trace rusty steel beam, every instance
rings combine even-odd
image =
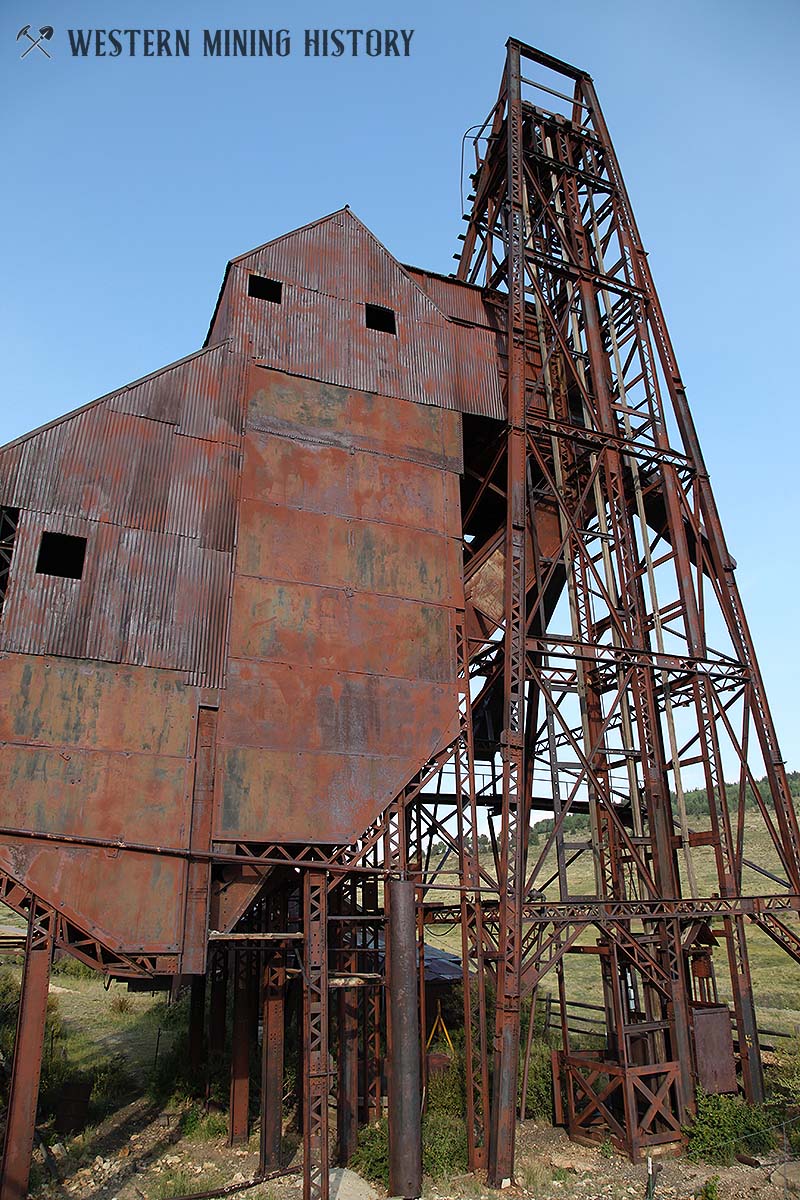
[[[328,951],[327,922],[328,912],[327,889],[328,882],[324,872],[308,870],[303,878],[304,959],[302,1036],[303,1054],[303,1200],[328,1200],[330,1187],[328,1133],[328,1108],[330,1085],[328,1057]]]
[[[253,962],[254,956],[253,951],[238,949],[233,950],[233,1006],[230,1072],[229,1145],[237,1145],[246,1142],[249,1134],[250,1050],[253,1023],[252,989]]]
[[[389,1190],[392,1195],[412,1200],[421,1195],[422,1186],[420,1042],[417,985],[415,885],[413,880],[387,880],[387,904],[389,915],[388,973],[389,1083]]]
[[[206,1025],[206,975],[196,975],[191,978],[190,988],[189,1037],[189,1062],[192,1075],[198,1078],[207,1060]]]
[[[39,1085],[45,1030],[49,981],[55,934],[55,913],[40,909],[30,915],[23,970],[6,1121],[5,1145],[0,1173],[0,1200],[24,1200],[27,1195],[34,1138]]]
[[[285,951],[282,947],[269,951],[263,978],[261,1092],[260,1148],[259,1174],[278,1169],[280,1165],[282,1135],[286,974]]]
[[[355,1150],[358,1130],[359,1056],[359,997],[356,988],[341,987],[338,994],[337,1006],[338,1061],[337,1098],[337,1156],[340,1165],[347,1165]],[[356,929],[352,920],[337,922],[337,946],[334,959],[337,971],[346,976],[356,976],[359,970]],[[339,911],[343,916],[352,918],[357,915],[357,883],[355,877],[350,877],[343,882],[339,889]]]

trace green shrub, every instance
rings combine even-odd
[[[92,1067],[92,1088],[89,1109],[90,1120],[99,1123],[111,1112],[117,1109],[137,1092],[137,1083],[128,1069],[124,1055],[120,1054],[109,1059],[101,1060]]]
[[[186,1041],[186,1037],[178,1037],[170,1048],[161,1051],[154,1066],[150,1071],[147,1086],[148,1095],[159,1104],[180,1105],[187,1101],[199,1098],[204,1093],[204,1082],[201,1075],[196,1077],[191,1071]]]
[[[463,1065],[457,1058],[448,1069],[429,1073],[426,1096],[426,1112],[463,1117],[466,1103]]]
[[[422,1122],[422,1154],[424,1172],[435,1179],[468,1171],[467,1138],[463,1112],[458,1116],[437,1110],[425,1112]],[[382,1119],[361,1129],[358,1135],[357,1146],[349,1165],[364,1177],[389,1189],[389,1143],[387,1118]]]
[[[444,1112],[428,1110],[422,1119],[422,1146],[423,1170],[434,1179],[449,1175],[462,1173],[468,1170],[467,1136],[463,1113],[458,1117]]]
[[[719,1187],[720,1177],[716,1175],[706,1181],[695,1193],[697,1200],[719,1200]]]
[[[715,1164],[728,1165],[733,1162],[737,1153],[757,1154],[769,1152],[773,1145],[769,1116],[763,1105],[749,1105],[740,1096],[710,1095],[699,1090],[697,1097],[697,1112],[693,1123],[686,1131],[688,1135],[687,1157],[693,1161],[703,1160]]]
[[[531,1048],[525,1105],[526,1117],[552,1122],[553,1117],[551,1052],[548,1043],[534,1038]],[[521,1103],[524,1060],[524,1049],[520,1058],[519,1083],[519,1097]]]
[[[783,1108],[800,1106],[800,1039],[794,1037],[785,1045],[776,1049],[776,1063],[766,1070],[766,1079],[773,1103]]]
[[[389,1183],[389,1157],[388,1122],[386,1118],[382,1119],[359,1130],[356,1148],[349,1165],[352,1169],[371,1181],[379,1183],[388,1189]]]
[[[228,1120],[224,1113],[218,1112],[205,1112],[196,1105],[187,1110],[182,1119],[181,1129],[184,1136],[193,1141],[206,1141],[228,1135]]]

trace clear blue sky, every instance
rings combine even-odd
[[[800,174],[796,120],[800,6],[791,0],[572,0],[568,3],[357,3],[175,2],[1,0],[0,34],[4,186],[0,195],[0,261],[2,268],[0,443],[197,348],[203,340],[227,259],[348,202],[399,259],[448,273],[460,230],[459,161],[462,132],[484,117],[496,94],[508,34],[589,69],[596,81],[664,303],[712,475],[789,766],[800,767],[800,638],[794,625],[798,591],[798,428],[796,351],[800,314],[797,208]],[[190,59],[73,59],[69,53],[65,29],[94,26],[191,28],[194,45]],[[306,59],[301,52],[306,28],[413,28],[409,59]],[[284,59],[204,59],[198,49],[202,27],[289,27],[295,51]],[[55,26],[50,62],[35,50],[22,61],[15,34],[24,24]]]

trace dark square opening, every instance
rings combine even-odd
[[[377,304],[365,303],[365,319],[367,327],[376,330],[391,334],[396,335],[396,318],[394,310]]]
[[[248,296],[278,304],[282,303],[282,282],[252,274],[250,274],[248,282]]]
[[[36,573],[68,578],[78,579],[82,578],[87,538],[52,532],[43,532],[37,560]]]

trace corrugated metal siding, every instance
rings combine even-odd
[[[485,329],[461,326],[447,320],[431,299],[362,224],[347,209],[287,236],[233,261],[213,332],[214,340],[223,333],[265,365],[321,381],[451,409],[501,418],[502,402],[493,335]],[[248,275],[254,273],[278,280],[283,284],[282,303],[274,304],[247,296]],[[397,315],[397,337],[366,328],[364,304],[369,302],[393,309]]]
[[[0,633],[0,649],[80,657],[186,671],[189,681],[218,687],[223,678],[225,633],[236,522],[243,401],[243,362],[226,344],[201,353],[130,386],[0,451],[0,502],[20,508],[21,516]],[[36,573],[37,552],[45,529],[87,538],[83,576],[79,581]]]
[[[487,325],[488,321],[481,289],[456,280],[452,280],[412,267],[404,268],[414,282],[429,296],[440,310],[449,317],[479,325]]]

